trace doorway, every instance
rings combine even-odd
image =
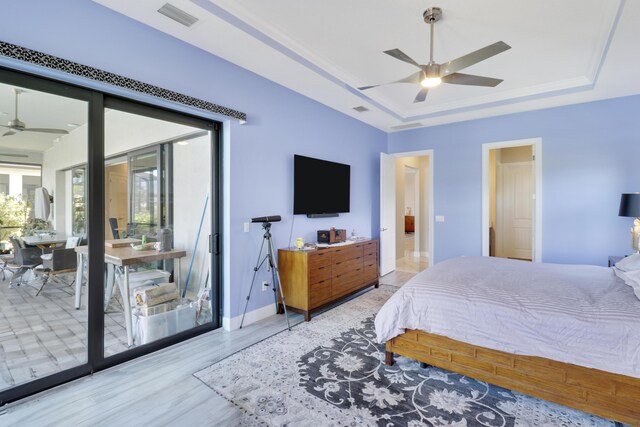
[[[483,145],[483,255],[530,261],[540,261],[540,224],[541,140],[535,139],[486,144]]]
[[[432,214],[433,198],[433,150],[389,155],[381,153],[381,181],[380,271],[383,276],[395,270],[417,273],[427,268],[433,256]]]

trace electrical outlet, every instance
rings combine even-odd
[[[262,284],[262,291],[267,291],[269,288],[269,283],[267,281],[263,281]]]

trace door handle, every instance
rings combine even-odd
[[[380,231],[385,231],[388,229],[386,228],[380,228]]]

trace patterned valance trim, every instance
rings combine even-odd
[[[50,55],[12,44],[0,41],[0,55],[76,76],[149,95],[221,115],[238,119],[246,122],[246,114],[242,112],[186,95],[182,94],[132,79]]]

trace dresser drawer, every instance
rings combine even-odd
[[[332,261],[333,263],[346,261],[352,259],[363,256],[363,250],[362,246],[345,246],[332,251]]]
[[[332,262],[331,252],[325,251],[318,251],[309,254],[309,260],[308,258],[309,268],[312,269],[328,265],[330,265]]]
[[[361,256],[348,260],[335,262],[332,266],[333,276],[353,270],[363,265],[363,260]]]
[[[314,308],[326,302],[331,299],[332,295],[332,279],[327,279],[311,285],[310,286],[309,304],[310,308]]]
[[[309,284],[314,284],[326,279],[331,279],[332,275],[332,266],[330,265],[323,266],[311,269],[309,275]]]
[[[369,283],[379,278],[377,260],[375,261],[369,261],[364,263],[363,268],[363,280],[368,283]]]
[[[369,253],[373,252],[377,253],[377,249],[378,245],[377,246],[377,241],[369,241],[367,242],[361,243],[360,245],[365,253]]]
[[[359,267],[350,271],[334,275],[332,281],[335,286],[341,286],[342,284],[350,282],[354,280],[362,280],[363,268]]]
[[[362,286],[364,282],[362,269],[357,269],[359,270],[353,272],[338,279],[334,279],[332,285],[332,295],[335,297],[347,293],[352,290],[354,290]]]
[[[377,263],[378,261],[377,253],[372,253],[370,254],[365,254],[363,258],[363,262],[366,264],[371,263]]]
[[[370,262],[365,262],[363,265],[363,267],[365,274],[372,271],[377,273],[378,269],[378,266],[376,261],[368,261]]]

